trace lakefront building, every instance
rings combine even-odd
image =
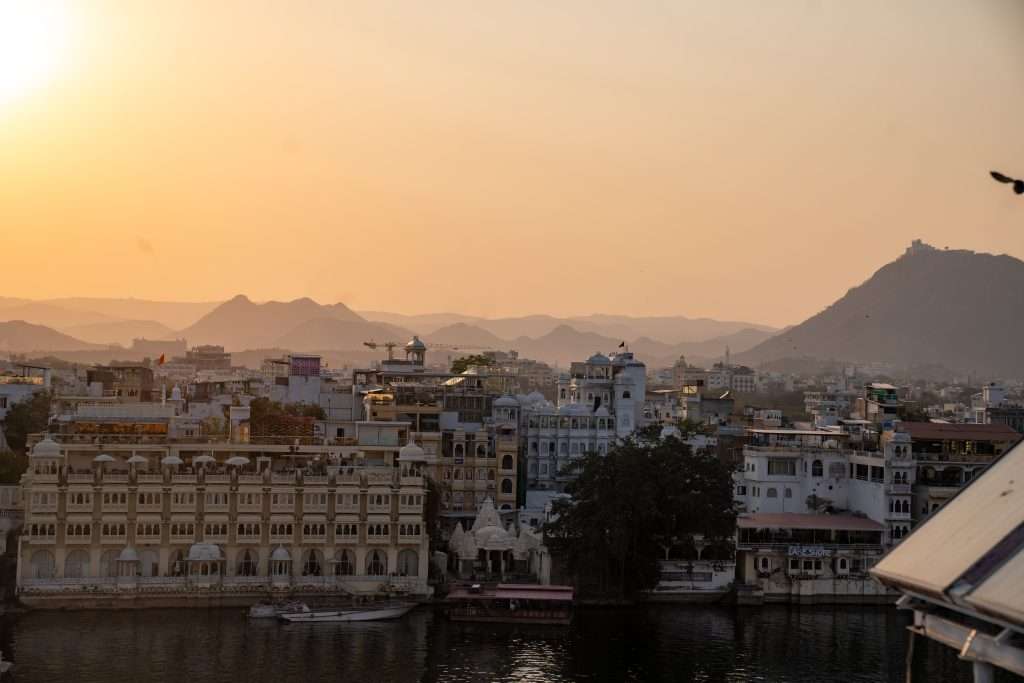
[[[741,472],[737,474],[736,500],[741,510],[737,534],[737,585],[742,601],[855,602],[884,602],[890,597],[866,572],[890,548],[910,533],[912,522],[912,493],[917,470],[910,435],[904,432],[885,432],[878,450],[855,448],[850,444],[850,434],[837,429],[750,429]]]
[[[77,433],[73,423],[62,425],[60,433],[33,438],[29,468],[22,480],[26,519],[18,550],[17,589],[23,603],[41,607],[139,605],[244,604],[272,595],[337,594],[427,594],[428,534],[424,521],[423,450],[409,442],[409,424],[359,422],[350,445],[311,445],[270,438],[260,442],[174,438],[154,429],[128,429],[123,420],[116,434]]]

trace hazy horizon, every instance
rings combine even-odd
[[[452,312],[493,318],[535,314],[682,315],[783,326],[800,322],[836,300],[920,238],[937,246],[1024,256],[1020,198],[987,177],[991,168],[1024,177],[1024,41],[1024,4],[1010,0],[886,3],[695,3],[529,2],[487,6],[462,0],[436,3],[312,2],[302,4],[73,2],[39,0],[48,10],[32,35],[40,66],[0,80],[0,247],[6,258],[1,297],[132,297],[168,301],[223,301],[241,292],[259,301],[301,299],[409,314]]]

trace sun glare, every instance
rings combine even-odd
[[[47,84],[64,60],[68,39],[68,13],[66,4],[60,0],[0,0],[0,109],[15,99]]]

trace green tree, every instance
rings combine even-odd
[[[471,355],[458,358],[453,361],[450,370],[451,374],[461,374],[471,366],[490,366],[494,364],[494,360],[488,356],[480,354],[481,355]]]
[[[51,395],[48,391],[40,391],[30,397],[15,404],[8,409],[4,422],[4,432],[9,446],[15,453],[24,454],[28,435],[45,431],[48,425],[50,411]]]
[[[249,405],[250,409],[250,423],[255,424],[261,424],[287,417],[311,417],[315,419],[326,419],[326,414],[322,407],[314,404],[298,403],[283,404],[263,397],[252,399]]]
[[[45,431],[48,425],[51,397],[50,392],[42,391],[34,394],[29,398],[15,404],[8,409],[3,426],[4,435],[11,452],[0,453],[0,484],[17,484],[21,476],[27,468],[28,461],[26,453],[27,435]]]
[[[684,443],[674,437],[659,440],[656,430],[647,430],[613,447],[607,455],[587,454],[568,468],[577,478],[567,487],[572,498],[555,501],[555,519],[545,527],[545,541],[564,561],[583,593],[593,591],[608,597],[626,598],[654,586],[658,578],[658,561],[671,546],[691,544],[697,534],[712,544],[731,544],[735,526],[731,470],[714,456],[696,454]]]

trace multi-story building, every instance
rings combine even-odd
[[[887,545],[897,542],[910,531],[911,486],[916,478],[909,435],[899,432],[887,434],[882,450],[863,450],[850,448],[849,434],[836,430],[750,429],[744,451],[743,471],[737,476],[736,499],[742,510],[751,513],[811,513],[829,511],[848,511],[865,515],[879,523],[884,531],[882,542]]]
[[[35,393],[49,389],[51,385],[51,372],[48,367],[28,365],[16,362],[10,370],[0,373],[0,423],[5,419],[8,410],[16,404],[30,397]],[[0,425],[0,433],[2,433],[2,425]]]
[[[810,416],[815,427],[823,427],[838,424],[839,420],[849,416],[851,404],[849,395],[844,392],[832,391],[808,391],[803,393],[805,410]]]
[[[558,379],[557,407],[538,394],[519,397],[521,433],[527,467],[526,482],[528,488],[561,490],[571,477],[566,470],[567,464],[588,452],[604,453],[615,440],[626,437],[645,423],[643,411],[646,394],[646,367],[628,351],[614,354],[610,357],[597,353],[584,362],[572,362],[569,373]]]
[[[880,425],[890,425],[899,419],[903,403],[899,397],[897,387],[891,384],[874,382],[866,385],[863,396],[857,400],[857,411],[863,418]]]
[[[408,423],[359,421],[351,445],[320,445],[179,438],[127,424],[120,430],[100,436],[76,432],[73,423],[63,425],[59,433],[35,440],[22,484],[26,505],[24,531],[19,541],[18,592],[24,603],[41,606],[108,605],[134,599],[158,605],[241,604],[265,596],[328,593],[370,594],[399,591],[427,594],[428,536],[425,520],[424,450],[409,442]]]
[[[902,422],[900,427],[911,439],[916,468],[916,476],[913,491],[913,517],[916,523],[938,508],[975,477],[995,459],[1022,439],[1020,434],[1006,424],[991,424],[912,422]]]
[[[231,368],[231,354],[225,351],[224,347],[219,345],[199,345],[186,352],[184,357],[175,357],[174,362],[192,366],[196,371],[211,370],[226,370]]]
[[[112,364],[105,366],[97,366],[88,370],[86,374],[86,381],[89,395],[99,398],[104,397],[129,402],[149,402],[155,400],[154,387],[154,372],[150,367],[139,364],[126,364],[118,365]]]
[[[909,533],[911,525],[911,494],[915,473],[909,434],[888,431],[879,450],[851,449],[848,434],[837,430],[751,429],[741,472],[737,477],[736,499],[743,511],[738,522],[737,547],[737,581],[743,601],[885,601],[888,594],[868,578],[866,572],[886,551]]]
[[[365,418],[382,421],[401,421],[410,425],[412,437],[424,449],[424,473],[442,485],[441,515],[450,519],[472,519],[483,502],[490,497],[499,512],[515,510],[518,501],[519,441],[519,405],[513,397],[496,395],[493,390],[498,387],[481,368],[461,374],[431,371],[426,366],[426,346],[415,337],[405,346],[406,360],[386,359],[378,368],[355,370],[353,389],[363,399],[359,402]]]

